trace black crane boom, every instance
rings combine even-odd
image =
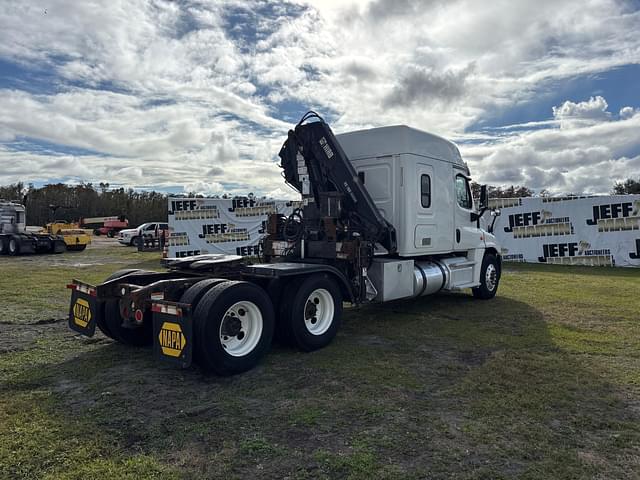
[[[289,134],[279,153],[286,181],[302,194],[303,199],[312,199],[320,209],[324,197],[338,194],[340,198],[340,209],[342,220],[352,225],[363,235],[364,239],[374,243],[378,242],[391,253],[396,252],[396,233],[394,228],[387,220],[383,218],[347,156],[327,123],[314,112],[308,112]],[[318,121],[306,122],[314,117]]]

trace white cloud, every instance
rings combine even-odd
[[[221,195],[225,193],[225,189],[223,185],[217,182],[197,181],[196,182],[185,185],[184,190],[185,193],[193,193],[206,196]]]
[[[32,139],[90,151],[85,155],[21,150],[0,146],[0,183],[67,178],[127,185],[182,186],[187,190],[290,194],[279,174],[275,157],[290,125],[277,111],[284,105],[307,106],[332,115],[334,131],[403,123],[458,139],[484,142],[463,149],[481,179],[567,190],[608,191],[612,179],[637,170],[637,105],[622,108],[616,121],[608,111],[604,96],[568,100],[556,107],[547,120],[525,123],[518,134],[512,128],[490,132],[467,132],[468,127],[490,114],[535,101],[545,86],[578,75],[593,74],[640,61],[640,38],[636,35],[640,14],[621,1],[601,0],[562,2],[547,0],[532,2],[503,0],[480,5],[469,0],[423,2],[416,0],[395,0],[263,2],[247,0],[165,2],[136,0],[104,2],[48,1],[46,16],[39,4],[15,0],[0,3],[0,57],[28,69],[43,69],[52,76],[49,83],[20,91],[19,86],[0,90],[0,142]],[[244,14],[243,25],[229,25],[233,11]]]
[[[640,109],[633,109],[635,108],[628,106],[626,106],[619,110],[619,115],[621,119],[628,119],[634,116],[634,115],[640,111]]]
[[[587,101],[575,103],[568,101],[553,109],[555,117],[561,120],[561,129],[550,124],[541,129],[512,132],[507,135],[497,136],[479,145],[462,147],[462,151],[479,181],[502,185],[517,184],[526,185],[537,190],[547,189],[555,193],[587,193],[600,194],[609,193],[615,180],[625,179],[640,172],[640,139],[637,134],[640,128],[640,114],[625,120],[611,120],[611,115],[606,110],[607,101],[603,98],[592,98]]]
[[[576,122],[595,123],[611,119],[611,113],[607,111],[608,105],[605,99],[601,96],[591,97],[588,101],[575,103],[568,100],[558,107],[552,108],[554,118],[560,121],[561,128],[565,128],[569,125]]]

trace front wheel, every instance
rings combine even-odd
[[[491,299],[496,295],[500,278],[500,267],[496,255],[487,253],[484,257],[481,268],[480,277],[480,286],[472,289],[473,297],[481,299]]]
[[[133,237],[132,237],[130,241],[130,246],[136,246],[138,245],[138,241],[139,237],[137,236]]]
[[[113,238],[115,234],[116,233],[112,230],[109,230],[107,233],[107,237],[109,238]]]
[[[20,254],[20,241],[18,237],[11,237],[8,242],[8,251],[10,255],[15,256]]]
[[[197,354],[196,359],[201,366],[220,375],[230,375],[246,371],[254,367],[267,352],[271,343],[274,327],[274,315],[272,302],[266,293],[259,287],[251,283],[238,281],[226,281],[210,288],[199,301],[193,315]]]
[[[342,309],[342,294],[336,282],[329,276],[325,274],[317,274],[304,279],[291,301],[283,299],[282,306],[282,327],[285,331],[283,335],[302,351],[313,351],[324,347],[330,343],[336,335],[341,323]]]

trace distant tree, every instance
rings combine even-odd
[[[512,185],[506,188],[499,187],[488,185],[487,188],[487,193],[489,198],[506,198],[529,197],[533,196],[534,192],[533,190],[525,186],[516,186]],[[481,185],[476,182],[471,182],[471,188],[473,197],[477,199],[480,197],[480,193]]]
[[[640,194],[640,178],[637,180],[630,178],[622,182],[616,182],[613,187],[613,194]]]
[[[17,183],[5,186],[0,186],[0,199],[11,201],[22,201],[23,196],[25,192],[25,188],[22,182]]]
[[[496,196],[493,198],[508,198],[529,197],[533,197],[533,190],[525,186],[518,186],[520,185],[514,186],[512,185],[501,191],[501,196]]]
[[[75,221],[82,217],[111,216],[125,215],[131,223],[136,225],[150,221],[162,220],[167,218],[167,195],[156,192],[138,192],[121,188],[109,190],[109,185],[104,183],[99,186],[100,194],[91,183],[82,183],[78,185],[52,184],[37,188],[31,183],[26,190],[21,182],[13,185],[0,186],[0,199],[23,201],[27,211],[27,220],[30,225],[42,225],[53,220]]]

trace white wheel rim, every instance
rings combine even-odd
[[[485,280],[488,291],[492,291],[496,288],[497,280],[497,268],[492,264],[488,264],[486,271]]]
[[[11,252],[15,252],[17,249],[17,242],[13,239],[11,239],[9,243],[9,251]]]
[[[241,301],[232,305],[225,313],[221,322],[219,332],[219,338],[225,352],[232,356],[237,357],[245,356],[253,351],[257,345],[261,337],[263,329],[263,319],[261,311],[254,303],[247,301]]]
[[[333,297],[329,291],[323,288],[312,291],[305,303],[304,312],[305,325],[308,331],[313,335],[321,335],[329,329],[333,321],[335,309]]]

